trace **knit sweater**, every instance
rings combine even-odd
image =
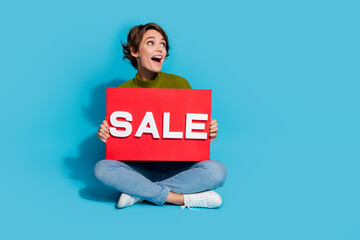
[[[160,72],[155,75],[155,78],[148,80],[141,80],[138,75],[137,73],[135,77],[135,78],[132,79],[124,83],[117,87],[126,88],[161,88],[182,89],[191,89],[191,87],[187,80],[179,76],[172,74],[161,72]]]

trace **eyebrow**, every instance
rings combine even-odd
[[[148,40],[150,38],[156,38],[153,36],[151,36],[147,38],[144,40]],[[161,40],[166,40],[163,38],[161,38]]]

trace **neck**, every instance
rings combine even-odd
[[[137,71],[138,77],[142,80],[147,80],[154,79],[157,73],[158,72],[152,72],[147,70],[143,68],[138,68],[138,73]]]

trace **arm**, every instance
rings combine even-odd
[[[211,117],[211,121],[209,125],[210,143],[211,142],[216,138],[218,134],[217,135],[218,128],[218,124],[216,120],[217,119],[212,119]]]

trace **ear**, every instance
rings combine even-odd
[[[134,49],[130,49],[130,52],[133,57],[137,58],[139,54],[138,53],[137,51],[136,53],[132,50]]]

